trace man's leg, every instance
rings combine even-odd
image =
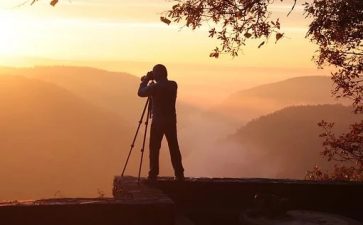
[[[159,173],[159,155],[161,144],[162,139],[164,134],[162,125],[160,123],[156,122],[153,121],[151,125],[149,149],[150,149],[149,155],[150,163],[149,178],[153,179],[157,177]]]
[[[176,122],[171,122],[173,123],[167,123],[165,129],[165,135],[167,139],[172,163],[174,169],[175,175],[178,178],[184,178],[184,169],[182,165],[182,159],[178,143],[177,136]]]

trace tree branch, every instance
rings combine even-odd
[[[294,0],[294,3],[292,7],[287,15],[288,17],[294,9],[297,3],[297,0]]]

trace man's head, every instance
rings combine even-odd
[[[167,79],[167,70],[165,66],[161,64],[158,64],[153,67],[153,74],[155,81],[158,81]]]

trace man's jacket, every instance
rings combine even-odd
[[[146,80],[142,81],[139,88],[138,92],[138,96],[143,97],[151,97],[152,105],[152,111],[153,121],[176,121],[176,111],[175,106],[177,94],[177,83],[174,81],[170,81],[166,79],[148,85],[148,81]]]

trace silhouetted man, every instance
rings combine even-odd
[[[161,142],[164,135],[166,136],[168,143],[171,159],[175,174],[177,180],[184,180],[184,170],[182,164],[182,160],[177,138],[176,117],[176,111],[175,106],[177,94],[177,83],[174,81],[167,80],[167,68],[163,65],[159,64],[154,66],[152,72],[148,72],[146,76],[142,77],[142,81],[137,94],[141,97],[151,97],[152,111],[152,121],[150,135],[150,142],[149,146],[150,150],[150,169],[148,179],[152,181],[156,180],[159,173],[159,154],[161,146]],[[148,82],[155,79],[156,83],[150,83]]]

